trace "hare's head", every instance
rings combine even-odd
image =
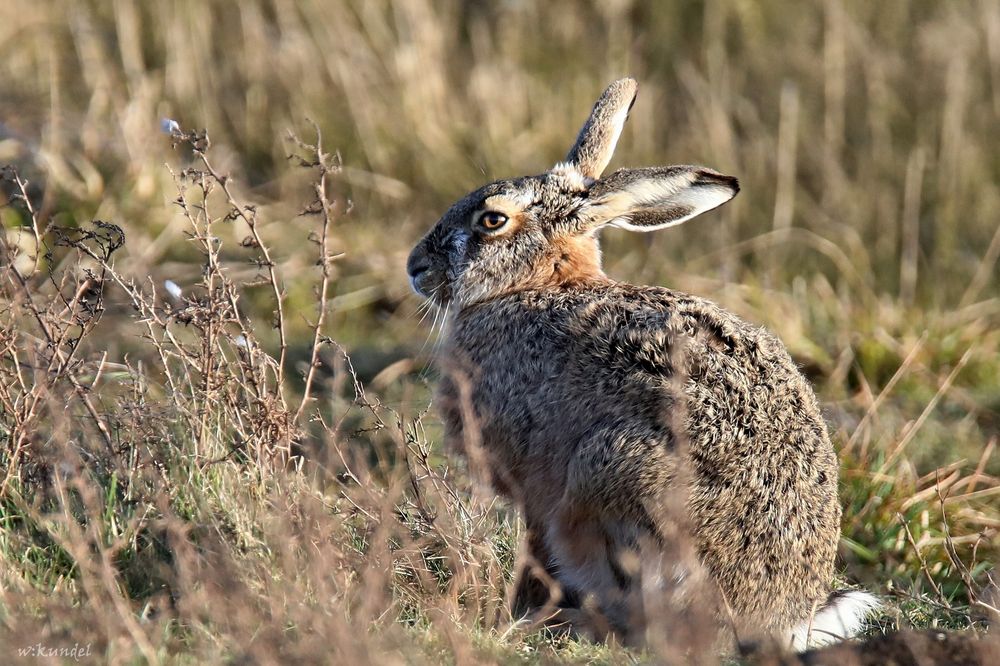
[[[649,231],[678,224],[729,201],[738,191],[737,180],[700,166],[677,166],[619,170],[604,178],[600,177],[610,159],[636,95],[636,81],[624,78],[612,84],[598,100],[565,161],[543,174],[493,182],[475,191],[453,205],[412,251],[407,267],[413,289],[443,306],[453,302],[460,308],[516,291],[571,285],[603,276],[595,231],[609,225],[640,231]]]

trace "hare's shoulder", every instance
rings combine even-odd
[[[776,459],[785,460],[792,450],[807,451],[829,465],[832,451],[814,393],[781,342],[762,326],[754,325],[706,299],[659,288],[621,288],[620,297],[643,315],[623,318],[613,330],[609,357],[614,365],[625,370],[626,385],[656,386],[656,377],[682,376],[693,449],[719,471],[721,459],[740,461],[765,449],[779,452]],[[729,469],[737,475],[742,465],[736,461]]]
[[[640,368],[656,374],[669,374],[682,366],[688,374],[711,367],[731,372],[773,372],[795,368],[781,341],[764,328],[746,321],[709,300],[667,288],[615,284],[589,293],[579,294],[562,308],[561,324],[578,344],[587,348],[590,354],[604,355],[614,365]]]

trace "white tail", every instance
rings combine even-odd
[[[796,652],[836,642],[855,636],[861,628],[865,619],[881,605],[877,598],[867,592],[859,591],[833,592],[824,606],[818,610],[814,616],[794,629],[791,634],[790,641],[791,646]]]

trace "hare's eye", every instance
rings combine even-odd
[[[499,229],[505,225],[509,219],[508,216],[502,213],[494,211],[486,211],[479,217],[479,224],[485,229],[493,231]]]

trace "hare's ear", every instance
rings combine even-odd
[[[568,154],[565,161],[573,166],[586,178],[593,180],[599,178],[610,161],[632,105],[636,99],[637,84],[634,79],[626,78],[613,82],[596,102],[590,115],[580,132],[575,144]]]
[[[679,224],[719,206],[733,198],[740,191],[737,178],[723,175],[707,168],[692,165],[620,170],[593,184],[589,191],[589,202],[581,212],[583,227],[590,229],[610,225],[637,231],[650,231]]]

